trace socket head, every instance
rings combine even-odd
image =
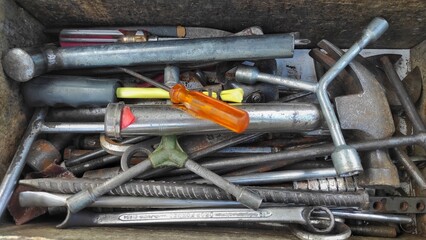
[[[363,172],[363,167],[362,167],[360,158],[358,153],[353,147],[346,145],[340,145],[342,146],[337,146],[335,150],[331,155],[332,161],[337,173],[340,177],[346,177],[356,175],[362,172]]]
[[[241,66],[238,67],[235,73],[235,78],[238,82],[251,85],[256,83],[258,74],[259,74],[259,70],[255,67],[253,67],[241,65]]]
[[[28,81],[34,77],[35,77],[35,65],[32,58],[30,54],[23,50],[19,48],[15,48],[8,51],[5,56],[3,60],[3,68],[6,74],[15,81],[24,82]]]
[[[387,21],[383,18],[379,17],[375,17],[364,30],[364,34],[368,35],[372,42],[376,40],[388,29],[389,25]]]
[[[255,210],[259,209],[260,206],[263,200],[261,197],[247,189],[244,188],[240,193],[240,195],[236,196],[236,200],[248,207]]]

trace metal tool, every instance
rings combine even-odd
[[[8,76],[17,81],[24,82],[49,71],[63,69],[127,66],[162,63],[166,63],[170,64],[177,63],[218,61],[250,60],[278,58],[289,57],[293,57],[294,42],[294,38],[293,34],[276,34],[272,35],[247,36],[200,39],[179,40],[122,44],[114,44],[83,47],[67,48],[57,48],[51,46],[33,50],[28,52],[22,49],[18,48],[13,49],[8,52],[3,60],[3,67]],[[193,49],[198,49],[198,51],[193,51]]]
[[[316,157],[329,156],[335,148],[333,145],[325,144],[320,146],[301,149],[282,151],[277,153],[273,153],[265,155],[248,156],[220,159],[209,160],[202,163],[202,166],[212,170],[226,168],[231,169],[229,168],[237,169],[245,166],[249,166],[261,164],[271,163],[279,161],[287,161],[292,164]],[[425,141],[426,141],[426,134],[422,133],[410,136],[394,137],[389,139],[379,140],[372,140],[361,142],[350,143],[350,145],[359,151],[365,151],[411,145]]]
[[[391,213],[426,213],[426,199],[423,197],[383,197],[378,196],[374,197],[370,197],[370,205],[369,210],[370,212]]]
[[[65,165],[68,167],[76,166],[77,165],[85,162],[91,159],[98,158],[106,155],[109,153],[103,148],[94,151],[90,153],[65,161]],[[133,137],[128,139],[124,139],[120,144],[132,144],[140,142],[147,139],[152,138],[149,136],[139,136],[137,137]]]
[[[350,229],[355,236],[366,236],[373,237],[392,238],[396,238],[398,234],[397,235],[397,231],[396,227],[391,226],[371,225],[349,225]]]
[[[247,185],[256,185],[273,184],[303,180],[320,178],[333,177],[337,176],[336,170],[333,168],[324,168],[326,169],[300,170],[274,171],[272,172],[258,173],[239,176],[223,177],[227,180],[231,182],[236,184]],[[189,182],[200,183],[209,183],[205,180],[189,180]]]
[[[120,185],[128,181],[152,167],[156,168],[166,166],[185,167],[189,169],[193,172],[210,181],[232,195],[240,202],[246,206],[254,209],[258,209],[262,201],[260,197],[246,189],[235,185],[224,179],[218,175],[202,167],[191,159],[189,159],[187,154],[182,150],[177,141],[175,136],[164,136],[159,146],[153,153],[149,155],[148,159],[128,169],[128,170],[105,182],[99,186],[82,191],[67,199],[67,207],[70,212],[77,212],[83,209],[95,201],[99,197]],[[129,153],[129,156],[136,152],[133,149],[134,152]]]
[[[178,183],[158,181],[133,181],[123,184],[111,190],[106,194],[114,196],[131,196],[180,199],[190,199],[224,201],[229,201],[233,199],[231,195],[219,188],[214,186],[202,184]],[[371,205],[368,194],[364,191],[360,191],[349,193],[338,193],[330,194],[329,192],[307,191],[265,187],[266,188],[256,187],[248,187],[249,190],[258,195],[266,202],[293,205],[320,206],[366,209]],[[25,186],[37,188],[41,191],[46,191],[54,193],[69,194],[73,194],[84,190],[88,188],[94,188],[102,184],[104,180],[96,179],[26,179],[20,180],[20,184]]]
[[[318,84],[299,81],[291,79],[265,74],[261,74],[252,69],[245,68],[237,70],[236,75],[237,80],[248,83],[252,83],[258,80],[270,83],[282,85],[316,93],[325,119],[328,125],[332,137],[336,147],[332,155],[332,160],[337,172],[341,176],[348,176],[358,174],[363,170],[360,159],[356,150],[352,147],[347,145],[340,128],[339,122],[334,111],[331,103],[327,95],[327,87],[333,80],[359,53],[366,45],[380,37],[385,32],[388,27],[387,21],[382,18],[374,18],[372,22],[366,27],[362,36],[321,78]]]
[[[388,24],[386,20],[382,18],[374,18],[372,22],[365,28],[364,33],[358,42],[357,42],[337,61],[335,65],[328,70],[321,78],[318,84],[303,82],[291,79],[278,77],[265,74],[261,74],[252,70],[245,70],[246,72],[240,69],[240,73],[236,72],[236,78],[249,83],[258,80],[286,86],[316,93],[325,119],[327,123],[336,148],[332,155],[332,160],[337,172],[341,176],[348,176],[358,174],[363,170],[362,168],[360,159],[355,149],[347,145],[340,128],[339,122],[337,118],[327,94],[327,87],[333,80],[355,57],[368,43],[377,39],[385,32],[388,27]]]
[[[239,202],[233,201],[208,200],[188,199],[178,199],[147,197],[113,196],[105,196],[100,198],[88,207],[111,208],[191,208],[224,207],[239,207],[243,206]],[[26,191],[19,194],[19,203],[21,207],[66,207],[66,199],[73,195],[58,194],[43,192]]]
[[[107,111],[106,122],[47,122],[42,125],[42,131],[46,133],[102,133],[106,131],[107,136],[116,138],[133,136],[142,134],[151,135],[189,134],[188,132],[199,134],[230,132],[225,129],[215,124],[208,121],[191,117],[179,110],[169,106],[157,105],[128,105],[136,118],[135,122],[124,129],[119,129],[121,113],[120,111],[125,105],[118,103],[116,104],[111,104]],[[321,113],[317,106],[310,104],[297,103],[291,104],[264,104],[242,105],[238,107],[248,112],[250,119],[250,123],[246,131],[247,133],[256,132],[280,131],[281,132],[300,132],[313,130],[319,128],[322,123]]]
[[[175,108],[165,105],[154,105],[148,106],[144,105],[125,105],[122,103],[112,103],[108,105],[105,117],[105,134],[110,137],[119,138],[124,136],[147,135],[194,134],[220,133],[226,130],[210,121],[194,118]],[[248,113],[250,120],[246,133],[257,132],[271,132],[275,131],[284,132],[297,132],[314,130],[320,128],[323,123],[321,113],[317,106],[310,104],[299,103],[289,104],[281,103],[279,104],[247,104],[235,106]],[[121,124],[122,109],[126,106],[128,106],[136,119],[134,123],[123,129],[120,128]],[[61,127],[59,125],[51,126],[52,131],[59,131]]]
[[[182,84],[177,83],[171,88],[130,70],[123,68],[119,68],[124,72],[137,78],[169,92],[171,101],[178,108],[188,113],[196,118],[207,119],[228,129],[237,133],[240,133],[245,131],[249,124],[249,118],[248,113],[243,110],[234,107],[221,101],[205,95],[199,92],[187,90]]]
[[[342,210],[332,210],[333,216],[348,219],[361,220],[377,222],[389,223],[404,224],[408,224],[413,222],[413,218],[409,216],[405,215],[389,214],[382,214],[363,212],[354,211]]]
[[[355,58],[349,65],[349,70],[353,78],[358,81],[345,81],[345,88],[350,89],[360,89],[359,93],[352,93],[348,95],[335,97],[336,110],[339,117],[340,124],[342,129],[350,130],[354,133],[355,137],[362,140],[373,139],[383,139],[391,137],[395,131],[394,123],[388,102],[383,88],[373,73]],[[397,169],[390,158],[387,150],[379,149],[362,154],[363,158],[362,163],[365,171],[359,175],[358,181],[361,186],[379,188],[394,188],[399,187],[399,178]],[[325,50],[330,57],[336,62],[345,52],[326,40],[322,40],[317,45]],[[322,58],[325,54],[318,50],[316,53],[311,55],[317,60]]]
[[[351,235],[352,233],[350,228],[345,224],[340,222],[336,219],[335,226],[333,230],[329,233],[326,234],[322,233],[314,233],[307,231],[301,226],[293,224],[290,225],[290,228],[293,234],[298,238],[302,240],[314,240],[312,239],[319,240],[341,240],[348,239]]]
[[[26,162],[26,158],[30,150],[33,143],[41,131],[41,123],[44,119],[47,113],[47,109],[43,108],[39,109],[36,109],[23,136],[14,156],[6,172],[2,182],[0,186],[0,217],[3,217],[4,212],[15,188],[17,182],[24,167]]]
[[[264,134],[262,133],[257,133],[246,135],[228,133],[226,134],[182,136],[179,140],[181,145],[185,152],[187,152],[191,159],[195,160],[201,157],[224,148],[226,147],[253,140]],[[120,159],[123,152],[114,147],[114,151],[118,155],[95,158],[91,160],[82,162],[79,164],[73,164],[68,170],[78,175],[89,170],[96,169],[110,164],[119,162]],[[171,167],[163,167],[165,168],[153,169],[137,177],[146,179],[169,171],[175,168]],[[153,152],[152,146],[159,143],[159,138],[158,138],[142,142],[144,146]],[[68,166],[66,161],[64,165]],[[110,145],[108,148],[112,150]]]
[[[393,150],[396,160],[404,166],[404,169],[416,183],[421,189],[425,190],[426,188],[426,182],[425,178],[414,162],[413,162],[407,154],[399,148],[394,148]]]
[[[202,209],[180,210],[147,211],[141,212],[102,213],[81,212],[76,214],[69,212],[65,220],[56,227],[65,228],[81,226],[118,226],[159,223],[181,223],[204,222],[269,222],[292,223],[296,223],[304,225],[312,231],[325,233],[331,231],[335,224],[333,215],[327,208],[321,207],[290,207],[286,208],[266,208],[256,211],[249,209]],[[327,215],[328,225],[321,228],[313,224],[314,216],[314,211],[320,211]]]
[[[357,182],[357,178],[353,177],[338,177],[336,178],[331,178],[313,179],[301,181],[297,181],[293,182],[293,188],[299,190],[321,191],[332,192],[353,192],[364,189],[359,187]]]
[[[60,153],[53,144],[46,140],[42,139],[37,139],[32,145],[30,150],[28,154],[28,159],[27,164],[34,170],[39,172],[42,171],[50,165],[53,164],[59,163],[61,159],[62,158]]]
[[[233,33],[217,29],[198,27],[190,27],[178,26],[174,27],[166,26],[142,26],[140,27],[103,28],[67,29],[62,29],[59,34],[60,45],[63,47],[88,46],[101,44],[114,43],[125,43],[138,42],[155,41],[174,40],[188,38],[206,38],[232,36],[263,35],[263,32],[260,27],[250,27],[234,34]],[[297,39],[299,44],[309,44],[304,41]]]

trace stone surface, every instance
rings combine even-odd
[[[2,179],[16,148],[22,134],[25,129],[28,116],[23,106],[21,97],[19,91],[18,83],[6,77],[0,64],[0,154],[0,179]],[[3,56],[8,49],[15,47],[27,47],[35,45],[39,45],[47,41],[47,37],[42,33],[43,27],[40,23],[19,6],[13,0],[2,0],[0,6],[0,51]]]

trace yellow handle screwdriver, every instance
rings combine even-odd
[[[195,117],[210,120],[224,127],[237,133],[243,132],[249,126],[249,118],[248,113],[219,100],[207,96],[202,93],[188,90],[181,84],[177,84],[171,88],[168,87],[142,75],[128,69],[123,68],[119,68],[124,72],[137,78],[169,92],[172,103],[177,104],[183,104],[180,108]]]
[[[126,99],[132,98],[133,99],[170,99],[169,92],[159,88],[152,88],[130,87],[118,87],[116,90],[116,97]],[[228,102],[241,103],[243,100],[244,92],[242,88],[231,89],[223,90],[219,93],[221,101]],[[218,100],[218,93],[214,92],[203,91],[202,94],[210,96]]]

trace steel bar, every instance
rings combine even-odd
[[[115,208],[191,208],[214,207],[242,207],[241,203],[235,201],[213,200],[182,199],[165,198],[145,197],[114,196],[104,196],[99,198],[92,204],[88,207]],[[24,191],[19,194],[19,203],[21,207],[66,207],[66,199],[72,196],[67,194],[58,194],[43,192]]]
[[[102,122],[105,116],[106,108],[54,108],[56,109],[51,109],[46,117],[46,121],[51,122]]]
[[[234,199],[231,195],[219,188],[211,185],[199,184],[187,184],[159,181],[131,181],[109,191],[107,194],[114,196],[129,196],[186,199],[211,200],[229,201]],[[370,202],[368,194],[364,191],[360,191],[347,193],[339,193],[335,192],[331,194],[328,192],[295,190],[279,188],[246,187],[260,196],[266,202],[272,203],[305,205],[309,206],[344,207],[366,209],[369,207]],[[20,184],[27,186],[36,188],[42,191],[65,194],[73,194],[91,187],[92,188],[102,184],[103,180],[95,179],[57,179],[26,179],[20,180]]]
[[[340,217],[346,219],[363,220],[367,221],[382,222],[390,223],[403,224],[408,224],[412,222],[413,220],[414,219],[409,216],[405,215],[385,214],[381,214],[358,212],[354,212],[339,210],[332,210],[333,215],[336,217]]]
[[[338,176],[334,168],[325,168],[323,169],[296,170],[280,171],[261,173],[251,174],[239,176],[223,177],[227,180],[233,183],[243,185],[254,185],[273,184],[303,180],[319,178],[334,177]],[[204,180],[197,180],[191,181],[188,182],[197,183],[209,183]]]
[[[21,141],[9,166],[5,174],[0,187],[0,218],[2,218],[5,210],[10,199],[24,167],[26,163],[26,159],[29,152],[33,143],[41,131],[41,124],[45,118],[47,114],[48,110],[47,108],[39,108],[35,110],[27,128],[22,137]]]
[[[262,155],[237,157],[234,158],[218,159],[213,160],[202,163],[201,165],[211,170],[215,170],[225,168],[237,168],[280,161],[287,161],[292,163],[296,163],[308,159],[330,155],[334,151],[334,146],[330,144],[326,144],[324,145],[315,147],[311,147],[303,149],[291,150]],[[404,136],[381,140],[374,140],[352,143],[349,144],[359,151],[365,151],[411,145],[420,143],[426,141],[426,134],[422,133],[410,136]]]
[[[416,183],[422,190],[426,190],[426,181],[422,173],[417,167],[407,154],[400,149],[398,148],[394,148],[393,150],[395,154],[396,158],[396,160],[404,166],[404,169]]]
[[[288,57],[292,57],[294,48],[294,36],[291,34],[273,34],[269,35],[227,37],[203,39],[177,40],[152,42],[136,43],[114,44],[82,47],[66,48],[46,47],[43,49],[38,49],[28,52],[18,48],[10,50],[6,55],[3,61],[3,67],[8,76],[17,81],[24,82],[44,73],[54,70],[67,69],[125,66],[165,63],[171,64],[178,63],[220,61],[252,60],[269,59]]]
[[[104,124],[105,123],[88,122],[84,123],[72,122],[74,123],[60,122],[46,122],[42,124],[41,128],[41,132],[46,133],[99,133],[103,133],[105,129]]]
[[[387,77],[388,77],[389,82],[393,87],[393,89],[397,95],[406,113],[413,125],[413,127],[416,133],[425,132],[426,128],[423,122],[418,113],[414,104],[411,100],[402,82],[399,78],[388,56],[384,56],[380,58],[380,59]],[[425,146],[424,144],[421,146]]]

